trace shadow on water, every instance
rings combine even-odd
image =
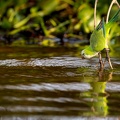
[[[119,77],[120,73],[120,63],[118,58],[113,58],[113,64],[115,68],[112,72],[109,70],[107,64],[104,71],[98,71],[97,62],[99,61],[95,58],[91,60],[82,60],[81,58],[70,55],[59,55],[59,57],[54,54],[56,56],[42,57],[24,57],[24,59],[20,59],[18,54],[17,58],[7,57],[0,59],[0,66],[1,69],[0,74],[0,111],[1,119],[9,120],[18,119],[33,119],[56,120],[65,120],[88,119],[92,120],[103,119],[111,119],[116,120],[119,118],[120,108],[119,102],[120,98],[120,81]]]

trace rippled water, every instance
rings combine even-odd
[[[83,60],[79,57],[73,55],[73,53],[69,53],[69,55],[64,53],[58,55],[52,52],[48,55],[40,57],[39,55],[39,51],[37,50],[33,52],[31,49],[22,49],[22,51],[17,48],[13,50],[13,48],[7,48],[7,53],[5,48],[0,56],[0,101],[0,113],[1,119],[10,120],[24,120],[22,119],[29,120],[87,120],[85,119],[94,120],[100,119],[107,120],[107,119],[114,120],[118,120],[120,116],[120,107],[119,103],[120,99],[120,58],[112,58],[114,69],[113,71],[109,70],[108,64],[106,64],[104,71],[99,72],[97,64],[99,59],[95,58],[90,60]],[[15,55],[16,50],[20,54]],[[35,52],[37,53],[35,57]]]

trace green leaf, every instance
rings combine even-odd
[[[28,17],[25,18],[19,22],[14,25],[14,28],[18,28],[22,26],[27,23],[30,19],[29,15]]]
[[[56,9],[56,8],[59,4],[60,0],[41,0],[40,5],[40,6],[46,15],[50,13]]]
[[[6,19],[5,17],[2,22],[1,21],[0,25],[3,29],[10,30],[8,29],[12,28],[12,23],[8,21],[7,17]]]

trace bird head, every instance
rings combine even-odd
[[[85,49],[81,51],[81,57],[84,59],[89,59],[93,57],[98,55],[98,52],[92,50],[90,46]]]

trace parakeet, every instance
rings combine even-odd
[[[82,58],[84,58],[88,59],[98,55],[98,53],[104,49],[104,48],[108,49],[108,42],[109,32],[113,24],[118,18],[120,11],[120,9],[119,9],[114,16],[110,19],[108,23],[105,23],[103,18],[102,20],[98,25],[91,35],[90,40],[90,45],[86,48],[83,50],[82,50],[81,54]]]

